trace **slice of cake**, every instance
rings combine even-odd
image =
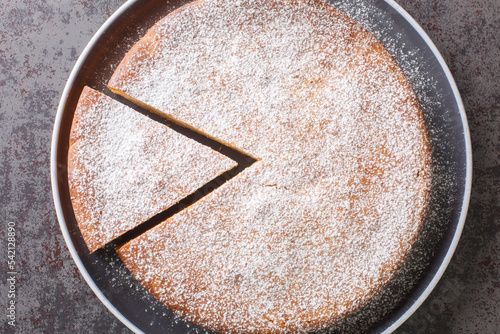
[[[114,239],[176,203],[222,173],[236,165],[234,161],[198,143],[106,96],[86,86],[80,97],[74,117],[70,137],[70,145],[68,155],[68,178],[70,194],[76,219],[88,248],[92,252]]]

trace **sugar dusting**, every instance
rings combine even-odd
[[[85,240],[91,251],[101,247],[108,242],[174,204],[235,164],[232,160],[184,136],[89,88],[85,88],[76,111],[71,136],[71,144],[68,165],[69,184],[76,217]]]
[[[422,114],[413,91],[392,58],[368,32],[339,12],[318,1],[210,1],[206,0],[181,8],[157,24],[122,65],[110,82],[111,87],[258,157],[261,161],[192,206],[117,251],[128,268],[151,293],[183,317],[208,328],[223,332],[307,332],[333,323],[363,306],[389,282],[408,254],[422,226],[430,181],[429,145]]]

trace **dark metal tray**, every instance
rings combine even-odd
[[[382,1],[331,0],[332,4],[344,11],[375,34],[394,56],[411,82],[420,100],[428,126],[431,141],[434,173],[430,207],[423,232],[409,258],[388,287],[365,307],[327,330],[334,333],[359,332],[381,333],[393,331],[417,309],[435,286],[446,268],[456,247],[462,230],[469,201],[472,169],[472,153],[466,116],[457,87],[444,61],[433,43],[413,19],[398,5],[392,0]],[[127,2],[105,22],[84,50],[70,75],[61,99],[55,122],[52,143],[51,170],[53,195],[60,226],[69,249],[79,269],[87,282],[103,303],[127,326],[135,332],[158,333],[198,333],[207,331],[179,318],[143,289],[127,270],[116,254],[113,243],[90,255],[80,234],[70,201],[67,179],[67,156],[70,127],[77,101],[83,87],[87,85],[111,95],[106,85],[114,70],[127,51],[157,21],[171,11],[190,1],[138,0]]]

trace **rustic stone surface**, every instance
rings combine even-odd
[[[126,333],[131,332],[114,317],[96,297],[81,276],[71,258],[59,228],[53,204],[50,183],[50,144],[55,114],[62,91],[71,69],[86,44],[101,25],[124,1],[118,0],[72,1],[56,0],[0,1],[0,215],[1,219],[0,244],[2,266],[0,272],[0,307],[3,311],[1,328],[3,332],[42,333]],[[500,74],[499,70],[500,48],[500,3],[496,0],[397,0],[399,4],[416,19],[438,47],[454,76],[463,99],[470,127],[474,156],[474,174],[471,203],[463,235],[451,264],[431,296],[413,316],[398,329],[396,333],[497,333],[500,329],[500,177]],[[17,318],[15,331],[7,324],[8,274],[4,269],[7,262],[7,222],[16,223],[16,268],[17,272],[16,293]]]

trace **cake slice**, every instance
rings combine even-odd
[[[68,178],[70,194],[76,219],[88,249],[92,252],[159,213],[165,210],[235,165],[234,161],[207,147],[174,131],[167,126],[151,119],[103,94],[85,86],[80,97],[75,113],[70,135],[68,158]]]

